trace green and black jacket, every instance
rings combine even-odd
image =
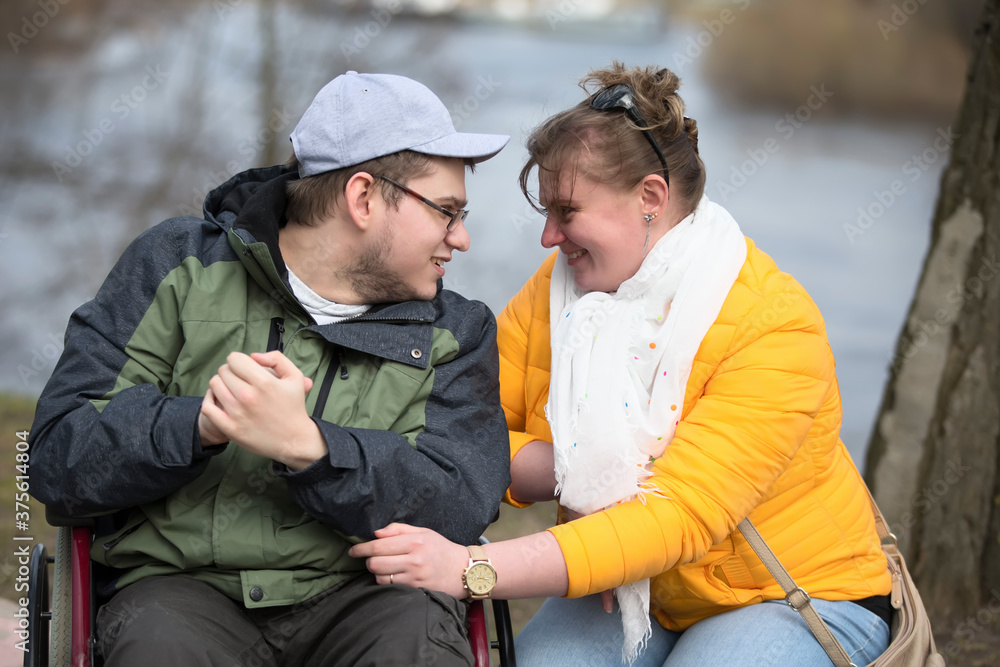
[[[31,493],[49,507],[69,516],[127,514],[124,526],[95,542],[93,559],[113,569],[118,589],[145,576],[182,573],[205,581],[249,607],[293,604],[324,590],[364,567],[345,553],[354,540],[372,538],[373,531],[394,521],[426,526],[459,543],[473,543],[494,518],[509,480],[509,437],[499,399],[495,320],[486,306],[441,289],[433,300],[384,305],[344,322],[320,326],[302,309],[290,290],[277,241],[285,206],[284,185],[296,175],[278,166],[241,173],[206,197],[205,219],[187,217],[168,220],[142,234],[124,253],[95,297],[71,316],[65,350],[39,401],[31,436]],[[315,383],[306,404],[326,441],[330,454],[299,473],[231,445],[201,449],[197,425],[200,404],[212,377],[231,351],[253,352],[279,349]]]

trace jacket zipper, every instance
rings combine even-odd
[[[346,323],[355,321],[370,322],[392,322],[415,323],[433,323],[433,320],[429,320],[415,317],[387,317],[383,318],[375,316],[367,316],[363,313],[345,320],[341,323]]]
[[[313,417],[321,418],[339,367],[340,376],[344,381],[350,377],[345,364],[341,362],[338,349],[334,347],[334,352],[323,379],[313,413]],[[285,330],[283,318],[276,317],[271,319],[271,325],[267,347],[268,352],[275,350],[284,351],[283,335]]]
[[[284,324],[283,326],[284,318],[276,317],[271,319],[271,327],[266,351],[269,352],[274,350],[283,351],[284,346],[283,342]]]
[[[312,416],[317,419],[321,419],[334,380],[336,375],[340,359],[339,350],[335,347],[333,352],[333,356],[327,368],[313,412]]]

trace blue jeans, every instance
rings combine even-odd
[[[652,636],[633,667],[729,667],[773,665],[802,667],[817,666],[829,667],[831,662],[798,613],[781,600],[752,605],[719,614],[701,621],[680,633],[664,629],[652,618]],[[549,598],[515,639],[517,663],[521,667],[593,666],[600,667],[623,665],[621,654],[623,633],[617,605],[613,614],[604,613],[598,594],[577,599]],[[890,635],[887,624],[874,613],[849,601],[829,601],[813,599],[812,604],[857,665],[866,665],[879,656],[888,646]]]

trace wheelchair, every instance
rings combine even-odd
[[[59,528],[54,556],[50,556],[44,544],[36,544],[31,553],[29,568],[28,620],[31,640],[23,660],[24,667],[98,667],[101,663],[94,654],[95,641],[93,635],[97,609],[96,596],[92,595],[90,551],[93,534],[93,520],[57,516],[46,510],[48,524]],[[491,649],[498,651],[500,667],[516,667],[509,607],[506,600],[491,600],[495,639],[491,638],[483,600],[470,602],[467,623],[475,667],[491,667]],[[53,568],[50,586],[49,565]],[[487,543],[486,538],[480,538],[480,543]]]

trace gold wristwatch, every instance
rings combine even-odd
[[[478,545],[473,545],[468,547],[470,555],[469,563],[462,576],[465,589],[469,591],[471,600],[488,599],[497,582],[497,573],[484,549]]]

